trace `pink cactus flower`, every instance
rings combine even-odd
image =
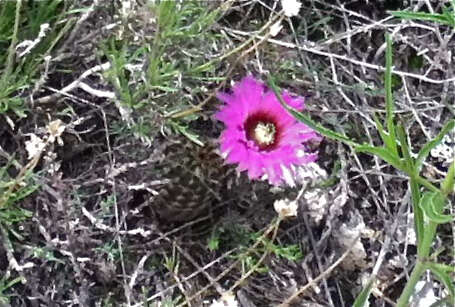
[[[221,136],[221,151],[226,157],[227,163],[238,164],[238,171],[247,171],[249,179],[257,179],[266,175],[270,183],[274,185],[279,185],[283,183],[285,174],[293,174],[293,166],[300,165],[315,161],[318,153],[310,153],[307,146],[310,142],[318,142],[322,139],[316,132],[304,124],[296,121],[283,107],[276,97],[273,91],[266,87],[266,85],[251,76],[245,77],[233,87],[232,93],[218,93],[217,97],[225,103],[214,117],[225,123],[225,129]],[[291,96],[288,92],[283,92],[282,97],[287,104],[300,111],[304,109],[304,98]]]

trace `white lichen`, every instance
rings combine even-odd
[[[276,200],[274,203],[274,207],[275,211],[279,214],[279,216],[283,218],[296,217],[297,215],[298,204],[296,200],[282,199],[280,200]]]
[[[25,147],[28,154],[28,159],[30,160],[34,158],[36,156],[40,155],[46,146],[46,145],[45,141],[36,135],[32,133],[28,136],[30,136],[30,140],[25,142]]]
[[[290,17],[297,16],[302,5],[299,1],[295,0],[282,0],[281,3],[285,16]]]
[[[234,294],[230,292],[227,292],[222,295],[220,299],[216,300],[214,300],[210,306],[211,307],[239,307],[239,305]]]
[[[432,157],[437,159],[443,163],[443,165],[448,165],[454,160],[455,156],[455,127],[451,132],[447,133],[443,138],[440,144],[439,144],[431,150],[430,154]]]

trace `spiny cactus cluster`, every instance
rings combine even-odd
[[[235,169],[231,166],[225,165],[222,157],[218,154],[215,142],[206,143],[206,146],[200,146],[182,137],[176,142],[172,141],[168,141],[163,150],[163,157],[160,168],[161,178],[166,179],[166,183],[156,189],[158,193],[152,200],[152,207],[162,220],[173,222],[179,222],[188,221],[204,214],[209,214],[213,203],[220,203],[227,197],[231,187],[236,184],[237,178]]]

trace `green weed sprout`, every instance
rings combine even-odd
[[[408,176],[410,184],[417,242],[417,260],[409,279],[402,293],[397,302],[397,307],[407,307],[410,299],[414,292],[415,286],[426,270],[430,270],[445,286],[449,292],[447,300],[455,300],[455,288],[452,275],[455,271],[455,266],[443,264],[436,262],[436,257],[432,255],[432,244],[435,238],[438,225],[453,221],[454,217],[443,213],[449,204],[448,195],[454,192],[455,170],[455,161],[452,161],[443,183],[438,187],[420,175],[421,168],[431,149],[440,144],[444,136],[455,127],[455,119],[448,121],[437,136],[421,148],[415,159],[411,153],[411,149],[405,130],[401,124],[396,124],[394,117],[394,106],[392,92],[392,43],[390,37],[387,33],[385,84],[386,96],[386,121],[384,126],[375,116],[376,127],[383,142],[383,146],[377,146],[357,143],[346,136],[326,128],[312,120],[308,115],[299,112],[286,104],[272,78],[269,78],[269,85],[273,90],[283,106],[298,120],[304,123],[322,135],[330,139],[344,143],[352,147],[357,151],[377,156],[397,169],[403,172]],[[366,306],[370,292],[374,285],[377,276],[371,276],[370,280],[365,288],[356,299],[354,306]]]
[[[455,0],[450,1],[451,7],[449,8],[444,6],[442,9],[442,14],[434,13],[419,12],[401,11],[391,11],[390,14],[396,17],[409,20],[423,20],[435,22],[443,25],[447,25],[452,26],[455,30]]]

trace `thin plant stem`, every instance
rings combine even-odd
[[[455,159],[451,164],[447,173],[446,177],[441,186],[441,190],[444,195],[446,196],[452,193],[454,193],[455,169]]]
[[[424,229],[424,218],[422,210],[419,208],[418,203],[419,205],[421,195],[420,194],[419,184],[415,178],[411,177],[410,179],[411,199],[414,216],[414,220],[417,242],[417,249],[419,250],[421,246],[421,243],[423,239]]]
[[[415,176],[417,177],[415,178],[418,183],[433,192],[440,192],[440,188],[439,190],[437,187],[427,180],[419,176]]]
[[[424,263],[419,259],[418,259],[416,264],[406,285],[398,301],[397,302],[396,307],[405,307],[409,306],[409,300],[413,293],[414,293],[414,289],[416,284],[420,279],[422,274],[425,272],[426,268]]]
[[[386,101],[386,122],[389,135],[389,140],[392,141],[385,145],[390,145],[390,150],[392,150],[395,155],[398,155],[396,139],[396,135],[394,119],[394,107],[392,89],[392,66],[393,62],[392,47],[392,41],[388,32],[385,37],[386,39],[386,64],[385,79]]]
[[[418,242],[418,247],[416,264],[412,271],[411,275],[402,293],[401,294],[396,306],[399,307],[404,307],[408,306],[410,297],[413,295],[415,287],[417,283],[428,267],[425,264],[425,263],[429,257],[431,249],[432,244],[436,235],[438,224],[429,220],[428,225],[425,225],[425,230],[422,234],[421,242]],[[418,203],[415,203],[416,200],[413,199],[413,203],[415,210],[417,207],[420,211],[414,210],[414,217],[417,221],[417,212],[422,215],[422,219],[418,224],[423,228],[424,224],[423,217],[423,213],[418,207]],[[419,186],[415,181],[414,178],[411,178],[411,185],[414,181],[417,190]],[[420,200],[420,192],[418,191],[417,192],[419,196],[419,202]]]

